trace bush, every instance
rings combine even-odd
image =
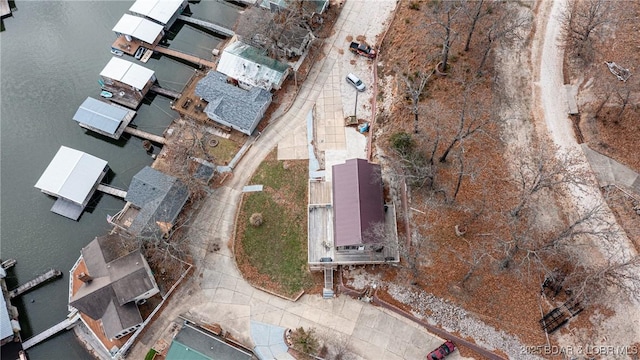
[[[263,217],[261,213],[253,213],[250,218],[249,221],[251,225],[255,227],[259,227],[263,222]]]
[[[390,139],[391,144],[392,148],[399,152],[403,157],[411,153],[414,147],[414,142],[410,134],[404,132],[400,132],[392,135]]]
[[[411,1],[409,4],[409,9],[414,10],[420,10],[420,4],[416,1]]]
[[[315,330],[312,328],[307,331],[306,332],[302,326],[292,332],[291,336],[293,344],[293,348],[297,350],[306,354],[316,354],[320,346],[320,343],[315,333]]]

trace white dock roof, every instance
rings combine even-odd
[[[180,7],[184,0],[137,0],[129,9],[129,11],[149,17],[163,24],[167,24],[175,13]]]
[[[152,79],[154,75],[154,71],[128,61],[115,57],[113,57],[101,72],[100,75],[104,77],[119,81],[140,90],[144,88],[148,81]]]
[[[61,146],[51,162],[34,187],[79,204],[82,204],[91,192],[95,184],[100,178],[103,171],[107,164],[106,161],[72,148]]]
[[[129,35],[136,38],[152,45],[163,30],[163,26],[149,20],[139,17],[127,14],[124,14],[111,31],[121,34]]]

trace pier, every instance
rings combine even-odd
[[[70,318],[68,318],[48,329],[39,334],[28,339],[22,343],[23,350],[26,350],[55,335],[60,332],[64,330],[68,330],[77,324],[79,317],[78,312]]]
[[[145,132],[131,127],[126,127],[124,130],[125,133],[128,133],[134,136],[148,140],[158,144],[164,145],[166,143],[166,139],[164,137]]]
[[[100,184],[98,185],[97,190],[104,193],[123,199],[126,197],[127,193],[125,190],[119,189],[106,184]]]
[[[152,91],[156,93],[167,97],[173,99],[178,99],[181,97],[181,93],[174,91],[169,89],[163,88],[157,85],[153,85],[150,89]]]
[[[59,270],[51,269],[49,271],[22,285],[15,289],[10,291],[10,298],[12,299],[17,297],[41,285],[50,280],[55,279],[62,276],[62,274]]]
[[[185,60],[189,62],[200,66],[204,66],[210,68],[215,68],[217,64],[212,61],[206,60],[193,55],[188,54],[161,46],[155,46],[154,51],[173,57]]]
[[[180,15],[176,18],[187,23],[193,24],[210,30],[226,38],[234,37],[235,32],[222,26],[209,21],[183,15]]]

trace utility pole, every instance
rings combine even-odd
[[[357,107],[358,95],[359,91],[356,90],[356,95],[354,111],[354,118],[357,123]]]

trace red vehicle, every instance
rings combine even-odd
[[[431,352],[426,356],[427,360],[439,360],[444,359],[444,358],[455,350],[455,346],[453,342],[452,342],[448,340],[447,341]]]
[[[362,44],[355,42],[351,42],[349,50],[355,54],[357,54],[372,59],[376,57],[376,51],[369,46],[363,43]]]

